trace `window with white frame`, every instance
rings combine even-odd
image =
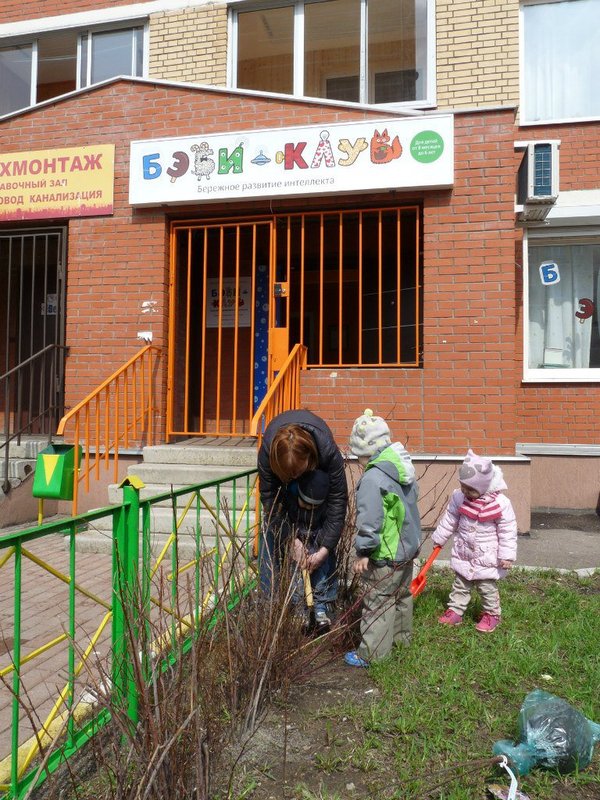
[[[71,91],[120,75],[142,76],[144,68],[144,27],[140,25],[133,27],[79,31],[71,29],[41,34],[32,41],[20,43],[0,48],[0,115],[10,113]]]
[[[17,109],[30,105],[31,92],[32,50],[31,45],[20,46],[0,48],[0,115],[5,114]]]
[[[272,2],[239,4],[231,9],[233,39],[231,72],[233,85],[238,88],[365,103],[426,105],[433,102],[433,69],[434,49],[432,40],[434,0],[281,0]]]
[[[598,45],[598,32],[600,28],[600,0],[568,0],[559,2],[524,2],[522,6],[522,39],[523,43],[522,64],[521,122],[553,121],[600,117],[600,94],[597,89],[597,82],[600,71],[600,49]]]
[[[530,233],[527,239],[526,300],[527,306],[525,340],[525,379],[545,381],[581,381],[600,380],[600,330],[599,326],[600,278],[600,236],[578,237],[570,230],[563,234],[557,233],[537,236]]]

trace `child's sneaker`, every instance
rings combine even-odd
[[[331,621],[325,610],[315,610],[315,635],[318,636],[329,632],[331,628]]]
[[[495,615],[485,612],[482,616],[480,620],[475,627],[477,631],[487,633],[491,632],[499,625],[501,620],[500,616]]]
[[[366,668],[370,665],[366,660],[361,658],[356,651],[350,651],[345,654],[344,659],[345,663],[349,666],[356,667],[361,667]]]
[[[462,624],[462,616],[450,609],[448,609],[438,618],[438,622],[442,624],[454,626]]]

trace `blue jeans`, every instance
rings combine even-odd
[[[260,537],[258,558],[259,566],[259,576],[260,588],[265,595],[270,597],[278,583],[279,577],[285,558],[285,553],[290,539],[288,526],[279,521],[263,529]]]
[[[310,574],[310,578],[313,595],[315,613],[321,611],[327,613],[329,604],[333,604],[337,598],[338,580],[337,574],[335,552],[330,552],[324,562]],[[302,576],[299,574],[294,593],[294,600],[299,603],[305,600]],[[314,543],[307,543],[307,550],[309,555],[314,553],[320,548]]]
[[[260,587],[264,594],[270,596],[277,586],[283,565],[288,562],[290,566],[295,566],[288,548],[292,542],[292,531],[284,524],[280,524],[275,534],[272,526],[268,526],[261,537],[259,549],[259,573]],[[310,576],[314,602],[315,611],[327,611],[327,605],[336,601],[338,584],[335,553],[331,551],[324,562],[312,572]],[[302,577],[299,570],[296,570],[296,583],[293,594],[293,602],[304,602],[304,590]],[[320,549],[313,543],[307,543],[307,550],[310,555]]]

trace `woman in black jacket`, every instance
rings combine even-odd
[[[286,544],[293,526],[288,514],[288,493],[295,493],[297,478],[308,471],[319,469],[327,473],[329,478],[329,487],[324,518],[315,542],[316,549],[306,557],[304,564],[310,573],[330,559],[333,574],[335,567],[335,550],[344,526],[348,495],[343,458],[330,430],[325,421],[308,410],[291,410],[276,416],[266,428],[258,457],[260,496],[263,508],[263,534],[259,556],[262,588],[270,593],[274,573],[278,571]]]

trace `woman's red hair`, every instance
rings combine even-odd
[[[313,470],[318,466],[318,450],[314,439],[310,433],[298,425],[292,424],[280,428],[275,434],[270,447],[269,458],[271,470],[284,485],[295,479],[305,472]]]

